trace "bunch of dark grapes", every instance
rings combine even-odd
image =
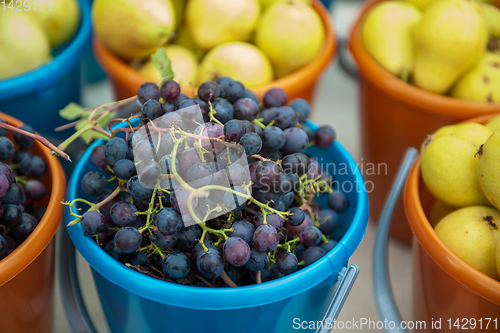
[[[70,224],[80,223],[85,231],[111,256],[131,268],[163,280],[194,286],[237,286],[264,282],[282,277],[314,262],[334,247],[342,232],[338,214],[347,209],[349,203],[345,195],[332,188],[332,178],[322,170],[318,162],[304,153],[311,144],[325,149],[334,143],[335,131],[326,125],[313,132],[305,123],[311,112],[309,103],[301,98],[289,102],[285,91],[276,87],[268,91],[261,102],[243,84],[223,76],[214,82],[205,82],[198,87],[197,96],[188,99],[175,81],[166,81],[159,88],[155,83],[145,82],[138,90],[137,97],[141,103],[140,124],[133,128],[121,128],[120,133],[105,144],[94,147],[91,153],[92,163],[100,170],[87,173],[80,182],[85,193],[96,198],[88,210]],[[312,200],[321,194],[329,195],[329,209],[323,209]],[[192,106],[199,106],[202,119],[192,128],[194,114]],[[248,159],[248,169],[236,162],[244,151]],[[229,186],[225,189],[218,186],[224,174],[229,180]],[[147,136],[137,130],[148,124]],[[79,199],[67,204],[73,207]]]
[[[47,168],[45,161],[40,157],[32,154],[31,147],[34,142],[32,138],[16,132],[11,138],[6,137],[7,129],[0,128],[0,261],[8,256],[29,237],[38,224],[44,214],[46,208],[43,204],[47,191],[41,179]],[[29,125],[22,125],[20,128],[28,132],[35,133]],[[2,118],[0,122],[6,123]]]

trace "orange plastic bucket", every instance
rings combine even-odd
[[[0,261],[0,322],[1,332],[10,333],[23,333],[28,332],[47,333],[52,332],[53,314],[54,271],[55,259],[55,244],[52,239],[63,216],[63,206],[59,203],[64,199],[66,183],[65,176],[57,158],[50,155],[50,150],[35,140],[32,152],[46,160],[48,172],[42,177],[42,181],[50,193],[50,197],[44,200],[47,207],[46,213],[33,232],[17,249],[4,259]],[[18,120],[0,112],[0,117],[7,121],[10,125],[18,126],[23,123]]]
[[[413,243],[413,302],[414,320],[427,322],[426,329],[420,332],[463,332],[464,328],[472,329],[472,322],[476,324],[475,330],[482,332],[498,332],[500,328],[500,282],[493,279],[476,270],[461,259],[444,244],[434,231],[426,216],[425,212],[430,206],[434,200],[420,180],[420,158],[414,165],[406,184],[404,204],[409,223],[416,239]],[[436,328],[432,329],[432,322],[435,322],[441,318],[441,329]],[[485,327],[489,320],[489,328]]]
[[[369,0],[362,7],[350,35],[350,50],[359,67],[360,115],[361,115],[362,163],[368,167],[370,162],[382,173],[374,175],[364,174],[365,180],[374,184],[374,190],[370,194],[370,212],[372,219],[377,219],[382,209],[385,198],[397,169],[400,157],[408,147],[420,147],[426,136],[443,126],[456,123],[475,116],[500,112],[500,105],[465,101],[425,91],[403,81],[393,75],[380,66],[367,52],[364,48],[361,39],[361,28],[364,16],[370,8],[384,0]],[[410,245],[412,238],[412,234],[404,216],[403,204],[400,204],[395,213],[395,219],[392,225],[391,235]]]
[[[324,26],[325,32],[325,44],[323,49],[316,59],[307,65],[289,75],[263,85],[249,87],[261,100],[266,91],[275,87],[281,87],[287,92],[290,100],[296,98],[303,98],[311,102],[314,96],[315,89],[317,82],[324,72],[335,54],[337,45],[335,31],[332,19],[329,12],[320,1],[314,0],[313,7],[320,16]],[[152,80],[148,77],[143,75],[109,51],[100,40],[94,37],[93,45],[94,55],[101,66],[108,75],[112,82],[117,99],[124,99],[136,95],[137,89],[143,82]],[[189,96],[193,96],[193,89],[188,88],[181,91]]]

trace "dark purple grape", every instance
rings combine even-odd
[[[190,99],[185,99],[187,100],[184,100],[178,104],[177,109],[179,110],[191,107],[197,105],[198,105],[195,101]],[[181,114],[182,118],[183,118],[189,121],[192,121],[190,120],[194,117],[189,117],[187,113],[183,113]],[[195,109],[193,112],[197,112]],[[190,113],[189,113],[190,115],[192,114]]]
[[[257,228],[254,234],[253,239],[254,245],[258,252],[271,252],[276,248],[279,243],[279,237],[275,227],[268,224],[266,225],[262,225]]]
[[[310,179],[314,179],[321,175],[322,173],[321,167],[317,160],[315,158],[311,158],[310,161],[309,168],[307,172],[307,178]]]
[[[98,172],[90,171],[82,177],[81,184],[82,188],[85,193],[92,196],[96,196],[102,193],[106,189],[107,183],[105,176]]]
[[[314,131],[306,124],[304,124],[302,128],[306,133],[308,135],[309,141],[310,142],[314,142],[314,137],[315,131]]]
[[[0,162],[0,174],[3,174],[8,180],[10,184],[14,183],[15,179],[14,173],[13,172],[11,168],[6,164],[2,162]]]
[[[118,249],[125,253],[132,253],[138,250],[141,244],[142,240],[142,235],[138,231],[138,230],[132,227],[124,227],[116,232],[114,237],[115,245]]]
[[[245,183],[248,183],[248,174],[246,168],[241,165],[242,164],[236,163],[234,163],[230,165],[226,169],[229,176],[229,183],[232,185],[237,186],[241,186]]]
[[[143,118],[147,118],[151,120],[153,120],[164,115],[165,114],[165,110],[163,108],[161,103],[157,100],[148,100],[142,105],[141,110],[141,114]]]
[[[157,84],[153,82],[145,82],[138,88],[137,92],[137,96],[140,103],[143,104],[150,99],[157,100],[160,98],[159,90]]]
[[[277,107],[284,106],[287,104],[288,100],[288,96],[286,92],[282,89],[280,88],[273,88],[268,91],[265,94],[263,98],[263,103],[265,108]]]
[[[105,245],[112,240],[113,240],[114,236],[114,232],[112,230],[108,229],[107,229],[102,232],[100,232],[97,236],[97,241],[98,245],[102,246]]]
[[[249,98],[256,102],[255,103],[259,104],[259,100],[257,96],[251,91],[249,89],[245,89],[245,97],[248,98]]]
[[[264,125],[268,125],[270,122],[275,120],[278,116],[281,111],[282,108],[278,107],[271,107],[273,108],[265,109],[266,110],[262,111],[261,116],[263,119],[263,121]]]
[[[285,194],[291,192],[293,189],[292,183],[292,179],[290,174],[286,174],[282,172],[280,175],[280,179],[278,183],[272,188],[272,191],[279,194]]]
[[[241,121],[237,120],[229,120],[224,126],[224,135],[226,140],[234,142],[239,142],[242,136],[246,133],[244,125]]]
[[[294,253],[288,252],[284,252],[277,256],[276,261],[276,268],[278,272],[284,275],[288,275],[296,271],[297,271],[298,265],[298,260]]]
[[[292,239],[296,237],[302,229],[306,227],[307,226],[313,226],[314,224],[312,220],[308,214],[305,214],[305,219],[303,223],[297,226],[292,226],[291,224],[287,224],[286,227],[288,234],[289,238]]]
[[[330,208],[334,210],[338,213],[340,213],[344,211],[348,208],[349,204],[349,201],[346,196],[341,192],[335,191],[329,195],[328,200],[328,204]]]
[[[234,237],[238,237],[244,240],[245,242],[250,243],[252,242],[254,231],[255,233],[255,228],[251,222],[245,220],[241,220],[236,222],[231,227],[235,230],[232,232],[228,233],[228,235]]]
[[[196,148],[190,148],[186,150],[177,155],[177,160],[178,158],[179,164],[180,172],[185,173],[188,171],[191,166],[197,163],[201,163],[201,160],[198,153]]]
[[[299,164],[297,168],[297,172],[296,173],[300,176],[304,174],[309,170],[310,166],[310,160],[308,156],[302,153],[297,153],[292,155],[296,156],[299,160]]]
[[[267,253],[258,251],[254,248],[251,248],[251,252],[250,257],[248,261],[245,265],[250,271],[254,272],[262,270],[268,262],[268,258]]]
[[[82,227],[90,234],[93,235],[97,234],[105,230],[106,226],[106,221],[104,215],[99,212],[95,211],[87,211],[82,215],[81,222]]]
[[[140,184],[138,176],[137,175],[130,178],[127,183],[127,189],[129,193],[134,199],[139,200],[146,200],[151,199],[152,193],[153,195],[153,190],[145,187]]]
[[[162,107],[165,115],[166,114],[171,113],[175,111],[176,110],[176,106],[175,105],[170,103],[164,102],[163,104],[162,102]]]
[[[329,252],[331,250],[336,246],[338,242],[334,240],[329,240],[329,242],[327,243],[323,243],[319,246],[326,252]]]
[[[36,180],[28,180],[25,185],[24,190],[26,194],[27,197],[36,200],[42,199],[46,194],[46,189],[44,185],[40,181]],[[0,182],[1,184],[1,179],[4,175],[0,175]]]
[[[138,218],[135,214],[138,210],[132,203],[124,201],[120,201],[112,205],[110,212],[110,217],[112,222],[120,227],[131,226],[135,224]]]
[[[201,84],[198,88],[198,97],[202,100],[206,102],[214,102],[219,96],[219,87],[217,83],[210,81],[206,81]]]
[[[182,187],[179,187],[172,193],[170,197],[171,205],[174,210],[181,215],[187,215],[189,211],[188,204],[188,200],[190,193]],[[195,197],[192,201],[192,208],[195,210],[198,204],[198,198]]]
[[[331,146],[335,140],[336,138],[336,134],[334,130],[331,126],[320,126],[314,135],[314,143],[320,148],[327,148]]]
[[[337,227],[339,222],[338,214],[333,210],[327,209],[323,209],[325,210],[320,210],[318,214],[318,219],[320,224],[319,227],[320,231],[324,233],[325,234],[329,234],[333,232]]]
[[[172,112],[165,115],[160,118],[160,123],[163,128],[180,127],[178,128],[182,127],[183,120],[180,114],[176,112]],[[162,136],[162,140],[165,137],[171,137],[171,135],[170,134]],[[163,140],[162,143],[160,144],[163,144]]]
[[[216,158],[216,162],[220,165],[220,167],[224,168],[231,164],[232,164],[238,161],[243,153],[243,149],[240,147],[231,147],[223,150],[221,152]]]
[[[273,226],[279,233],[282,229],[284,224],[284,220],[277,214],[273,213],[269,213],[268,215],[267,213],[266,220],[267,224]],[[253,225],[257,228],[263,225],[264,220],[263,216],[262,211],[260,211],[254,216],[253,221]]]
[[[301,259],[305,262],[305,266],[307,266],[313,263],[319,259],[326,254],[325,250],[319,247],[312,247],[307,249],[306,249]]]
[[[314,246],[318,245],[321,240],[321,231],[317,228],[314,226],[305,226],[298,234],[298,236],[302,244],[307,247]]]
[[[129,254],[125,253],[116,247],[115,242],[114,240],[109,241],[104,248],[105,252],[113,258],[118,261],[124,264],[127,260],[129,256]]]
[[[4,196],[8,192],[10,185],[11,185],[6,177],[2,174],[0,174],[0,198]]]
[[[304,99],[300,98],[299,98],[292,100],[289,106],[296,111],[299,115],[299,121],[303,123],[304,122],[306,121],[309,116],[311,112],[311,107],[309,103],[309,102]]]
[[[0,255],[2,255],[5,251],[7,248],[7,242],[3,236],[1,234],[0,236]],[[3,122],[5,122],[4,120]]]
[[[46,165],[42,158],[38,156],[32,156],[31,158],[29,157],[25,157],[20,163],[20,164],[19,168],[22,174],[33,177],[39,177],[45,173],[46,169]]]
[[[225,270],[225,271],[228,276],[237,286],[241,285],[242,282],[241,271],[239,268],[229,265],[228,266]],[[222,286],[225,287],[229,287],[223,280]]]
[[[248,261],[250,257],[250,248],[247,242],[242,239],[238,237],[232,237],[224,242],[223,251],[224,256],[229,263],[234,266],[239,267],[245,265]]]
[[[175,246],[178,239],[178,235],[176,234],[168,235],[164,234],[157,230],[153,230],[153,234],[149,236],[150,240],[156,244],[158,246],[165,249],[171,248]]]
[[[271,149],[263,147],[260,152],[259,154],[262,157],[276,161],[281,160],[283,156],[281,151],[279,150]]]
[[[20,205],[25,202],[25,193],[23,187],[16,183],[12,183],[9,187],[5,195],[0,198],[0,202],[5,205],[5,204],[9,204]]]
[[[32,146],[34,142],[34,138],[25,135],[20,133],[14,132],[13,137],[14,142],[17,144],[20,149],[27,149],[31,147]],[[17,127],[27,132],[31,133],[35,133],[34,129],[30,126],[26,124]]]
[[[156,151],[156,149],[153,142],[148,139],[144,139],[136,143],[133,150],[134,155],[134,159],[137,161],[149,161],[153,159],[155,155]]]
[[[261,188],[262,186],[257,182],[256,173],[257,168],[261,162],[262,161],[256,160],[258,161],[253,162],[249,167],[250,178],[253,183],[253,187],[256,188]]]
[[[204,251],[200,241],[198,241],[191,251],[191,261],[196,268],[196,262],[198,258]],[[208,249],[212,249],[217,250],[217,248],[212,244],[214,243],[208,240],[204,240],[203,243]]]
[[[262,161],[257,167],[255,176],[258,184],[269,189],[275,186],[279,182],[280,178],[281,170],[279,166],[275,163],[271,161]]]
[[[260,112],[259,107],[257,102],[252,99],[248,98],[242,98],[237,100],[234,104],[234,114],[237,119],[251,121],[255,119]]]
[[[198,256],[196,264],[197,268],[204,277],[211,279],[219,277],[222,273],[224,269],[224,261],[222,257],[217,250],[213,249],[209,249],[208,252],[203,252]]]
[[[241,82],[237,81],[230,81],[232,82],[228,82],[225,86],[225,98],[228,100],[232,103],[236,102],[239,99],[245,97],[245,88],[243,84]]]
[[[285,143],[283,147],[283,153],[287,155],[295,153],[301,153],[305,151],[309,143],[309,139],[306,132],[299,128],[293,127],[287,129],[284,131]]]
[[[8,130],[6,128],[0,127],[0,136],[5,136],[7,134]],[[0,118],[0,122],[4,124],[8,124],[4,119]]]
[[[106,220],[107,221],[111,221],[110,212],[111,207],[116,203],[120,201],[120,197],[114,197],[114,198],[110,200],[110,201],[103,205],[99,207],[99,212],[103,214]],[[97,202],[98,203],[103,201],[106,200],[111,193],[110,191],[106,191],[97,197],[96,203]]]
[[[265,148],[277,150],[281,150],[285,144],[285,136],[283,131],[279,128],[275,126],[270,126],[263,131],[263,145]]]
[[[288,217],[287,221],[286,221],[288,225],[294,226],[298,226],[302,224],[304,222],[305,218],[305,213],[300,208],[296,207],[292,207],[289,211],[290,215]]]
[[[180,251],[175,251],[168,254],[164,258],[161,263],[163,270],[170,278],[175,280],[183,278],[187,276],[190,270],[190,261],[187,255]]]
[[[160,176],[161,170],[160,165],[155,161],[151,160],[146,162],[141,162],[138,166],[138,174],[140,182],[144,187],[153,188]]]
[[[92,163],[98,168],[105,171],[107,164],[108,166],[108,162],[105,155],[105,146],[103,145],[97,145],[92,149],[90,158],[91,158]]]
[[[181,93],[181,89],[179,84],[176,82],[172,80],[168,80],[163,83],[160,89],[159,93],[161,97],[165,102],[172,103],[178,99]]]
[[[123,159],[116,162],[113,168],[113,172],[115,176],[119,179],[123,180],[127,180],[131,178],[132,176],[136,174],[136,168],[134,164],[131,160],[127,159]]]
[[[162,208],[158,213],[154,219],[154,224],[158,229],[161,232],[167,235],[173,234],[179,231],[184,227],[181,216],[171,208]]]
[[[186,181],[191,187],[198,188],[209,185],[212,179],[212,174],[211,170],[209,166],[203,163],[196,163],[190,167],[186,175]]]
[[[223,125],[232,119],[233,119],[234,112],[234,108],[232,104],[228,100],[224,99],[219,99],[214,102],[212,106],[213,108],[216,112],[215,114],[215,118],[219,120]]]
[[[292,205],[294,201],[294,193],[292,192],[290,192],[282,196],[282,201],[286,208]]]
[[[201,229],[198,225],[194,225],[187,228],[181,229],[178,233],[178,240],[176,246],[179,249],[183,251],[188,251],[192,250],[196,243],[201,237],[202,233]]]
[[[143,266],[151,263],[148,256],[145,252],[134,252],[130,257],[129,261],[131,265],[138,266]]]
[[[38,221],[31,215],[27,213],[22,213],[22,215],[19,223],[11,227],[11,232],[17,239],[22,240],[26,239],[33,231],[36,227],[38,223]]]
[[[127,142],[123,139],[118,137],[114,137],[107,142],[105,148],[105,155],[107,159],[109,164],[113,166],[117,161],[122,159],[129,158],[131,155],[128,146]]]
[[[254,133],[255,131],[255,127],[253,123],[247,120],[241,120],[241,121],[243,124],[245,129],[245,133]]]
[[[15,150],[13,143],[8,138],[4,137],[0,137],[0,160],[6,161],[10,159],[14,156]]]
[[[182,101],[189,99],[189,98],[186,94],[180,93],[178,98],[177,98],[173,101],[171,102],[177,109],[179,105]]]

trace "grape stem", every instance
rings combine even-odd
[[[261,276],[261,272],[260,270],[256,272],[256,282],[257,284],[261,284],[262,282]]]
[[[290,244],[292,244],[300,241],[300,238],[298,237],[295,238],[283,244],[280,244],[276,247],[282,248],[287,250],[287,252],[291,252],[290,249]]]
[[[17,127],[15,127],[6,123],[4,123],[0,122],[0,127],[15,132],[25,135],[34,139],[38,141],[42,144],[53,151],[51,153],[59,154],[58,155],[71,162],[71,160],[69,156],[42,136],[32,133],[26,131]]]
[[[261,122],[262,118],[258,118],[260,119],[255,119],[251,122],[257,125],[263,130],[267,129],[266,128],[266,125],[265,125]]]
[[[321,240],[322,240],[324,244],[328,244],[329,243],[329,239],[327,239],[325,235],[322,233],[321,236]]]
[[[221,275],[220,275],[222,279],[228,286],[233,287],[238,287],[231,279],[223,269],[223,271]]]
[[[206,279],[199,275],[195,273],[191,272],[189,273],[207,285],[207,287],[209,287],[213,288],[214,286],[207,281]]]

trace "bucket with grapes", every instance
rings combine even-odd
[[[64,196],[66,183],[64,174],[56,158],[50,155],[51,151],[35,140],[46,141],[32,131],[31,127],[10,116],[0,113],[0,292],[0,331],[9,333],[34,332],[48,333],[52,331],[54,275],[55,259],[55,244],[52,239],[63,216],[63,210],[60,203]]]
[[[138,89],[137,98],[141,105],[140,113],[110,123],[107,141],[97,141],[85,152],[74,169],[67,196],[65,215],[68,233],[76,248],[90,265],[107,320],[112,332],[194,332],[289,332],[299,325],[325,319],[331,325],[357,274],[357,267],[347,263],[363,237],[368,219],[368,201],[362,177],[352,158],[335,139],[335,131],[329,126],[318,127],[307,120],[310,110],[309,104],[303,100],[288,101],[287,92],[278,88],[268,90],[261,102],[245,95],[245,86],[223,77],[216,82],[206,82],[199,86],[196,98],[189,99],[181,94],[179,85],[170,79],[158,83],[146,82]],[[63,293],[67,307],[69,322],[91,325],[78,292]],[[63,284],[65,290],[79,289],[71,280],[75,275],[71,246],[67,243],[67,250],[63,251],[62,270],[67,277]],[[118,102],[111,106],[94,109],[96,120],[125,102]],[[340,280],[339,288],[333,287]]]

